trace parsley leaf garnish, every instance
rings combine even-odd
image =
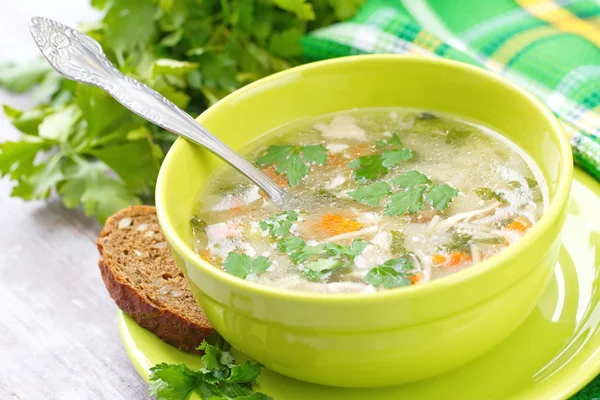
[[[333,259],[322,258],[305,264],[302,271],[304,276],[308,279],[312,281],[318,281],[323,279],[327,277],[336,269],[342,265],[341,261]]]
[[[410,170],[412,171],[408,171],[401,175],[392,179],[391,182],[396,186],[403,188],[411,188],[418,185],[427,184],[431,182],[427,176],[415,170]]]
[[[272,398],[260,392],[253,392],[253,388],[256,384],[256,379],[260,374],[262,365],[249,361],[239,364],[235,364],[235,360],[231,354],[203,341],[197,350],[202,350],[206,353],[201,359],[203,369],[192,369],[183,364],[170,364],[162,363],[150,368],[150,395],[159,400],[186,400],[194,391],[202,398],[250,400],[268,400]]]
[[[365,275],[364,279],[367,283],[376,287],[382,286],[387,289],[411,285],[410,277],[414,268],[412,261],[407,256],[401,257],[389,260],[384,263],[373,268]]]
[[[350,192],[346,193],[356,201],[359,202],[376,207],[380,206],[381,199],[391,193],[391,189],[389,185],[385,182],[376,182],[369,185],[360,187]]]
[[[422,209],[424,201],[430,204],[435,208],[441,211],[445,210],[458,194],[457,190],[446,184],[437,184],[433,185],[430,179],[422,173],[414,171],[408,171],[397,177],[391,180],[393,184],[406,190],[395,193],[389,197],[389,201],[384,213],[385,216],[401,215],[407,212],[412,214]]]
[[[392,132],[392,137],[388,140],[379,140],[375,142],[376,147],[382,147],[391,145],[402,146],[402,144],[397,133],[398,132]]]
[[[440,118],[429,112],[424,112],[415,118],[418,120],[437,120]]]
[[[423,195],[426,189],[424,186],[417,186],[404,191],[398,192],[389,197],[389,203],[384,211],[384,215],[389,216],[393,216],[395,215],[400,216],[407,212],[412,214],[415,213],[423,208]]]
[[[390,250],[394,256],[399,256],[407,253],[407,250],[404,244],[405,236],[403,233],[397,230],[390,230],[391,237]]]
[[[354,239],[350,246],[342,245],[335,243],[308,245],[302,240],[295,236],[287,236],[276,243],[281,251],[288,253],[291,259],[294,264],[301,264],[306,263],[302,267],[302,273],[308,280],[315,281],[323,280],[329,276],[332,271],[342,266],[344,260],[353,261],[355,257],[361,253],[366,248],[368,244],[365,240],[359,239]]]
[[[503,237],[491,237],[489,238],[478,238],[472,239],[472,242],[482,244],[498,245],[507,243],[506,239]]]
[[[494,199],[500,202],[506,202],[506,200],[502,194],[492,190],[492,189],[485,187],[482,187],[475,189],[474,193],[481,199],[485,201],[488,201]]]
[[[382,153],[381,158],[382,158],[382,162],[383,167],[389,169],[396,165],[400,164],[403,161],[409,160],[413,157],[413,153],[410,149],[405,148],[398,150],[393,150],[386,152]]]
[[[225,271],[235,276],[245,279],[247,276],[252,274],[257,275],[263,272],[269,268],[271,264],[267,257],[261,256],[254,258],[238,252],[230,252],[224,262],[224,267]]]
[[[362,156],[355,159],[347,166],[354,170],[353,174],[356,181],[360,183],[364,183],[368,181],[377,179],[382,176],[386,175],[390,169],[404,161],[410,160],[413,156],[413,152],[409,149],[403,147],[397,133],[394,133],[390,140],[377,141],[375,146],[387,148],[388,149],[380,154]]]
[[[259,223],[259,227],[264,231],[268,231],[272,236],[277,237],[281,237],[285,236],[289,234],[293,224],[293,222],[298,220],[298,213],[292,210],[290,210],[273,216],[264,220]]]
[[[204,233],[206,229],[208,223],[197,216],[195,215],[190,218],[190,224],[193,234]]]
[[[466,129],[454,128],[449,129],[449,130],[445,140],[445,143],[450,145],[456,147],[463,145],[468,137],[474,132]]]
[[[346,257],[351,261],[353,261],[355,257],[362,253],[367,246],[368,242],[362,239],[354,239],[350,246],[342,245],[335,243],[327,243],[326,248],[330,255],[337,256],[342,256]]]
[[[290,235],[278,241],[277,244],[278,248],[282,251],[288,253],[301,249],[305,246],[305,242],[301,239],[296,236]]]
[[[355,180],[362,183],[370,180],[374,180],[388,173],[388,169],[382,165],[383,160],[381,155],[370,155],[366,156],[362,156],[354,160],[348,164],[348,168],[355,169],[354,174]]]
[[[442,211],[446,209],[451,202],[453,198],[458,195],[458,190],[457,190],[446,184],[436,184],[430,188],[426,196],[425,195],[425,200],[438,210]]]
[[[313,246],[306,245],[298,249],[289,255],[291,259],[295,264],[303,263],[315,256],[324,254],[325,248],[323,245],[318,244]]]
[[[261,157],[257,160],[257,165],[262,166],[274,164],[277,173],[281,174],[285,173],[287,177],[287,181],[290,186],[294,186],[307,176],[310,171],[309,163],[314,163],[320,165],[325,165],[327,161],[327,151],[325,147],[321,145],[298,146],[286,145],[272,145],[266,150],[266,154]]]
[[[529,187],[532,188],[536,187],[538,184],[537,180],[533,179],[535,178],[525,177],[526,181]]]
[[[458,232],[452,232],[452,240],[448,243],[443,245],[442,249],[446,251],[457,251],[465,253],[471,253],[471,247],[472,235]]]

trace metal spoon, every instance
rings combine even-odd
[[[35,17],[30,20],[30,31],[38,47],[51,66],[59,73],[68,79],[98,86],[131,111],[154,124],[207,148],[239,171],[253,182],[267,194],[272,201],[288,208],[295,199],[249,162],[227,146],[189,115],[159,93],[142,83],[119,72],[105,55],[99,43],[87,35],[48,18]]]

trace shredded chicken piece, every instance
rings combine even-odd
[[[476,264],[480,262],[481,261],[481,257],[480,253],[479,248],[477,245],[471,245],[471,252],[473,259],[473,264]]]
[[[328,241],[334,242],[349,239],[351,239],[363,236],[375,234],[379,228],[376,226],[370,226],[357,231],[340,234],[329,238]]]
[[[476,217],[480,218],[489,214],[493,211],[495,211],[499,204],[498,202],[495,202],[489,206],[476,210],[468,212],[461,213],[450,217],[444,220],[437,225],[437,232],[441,232],[446,231],[456,224],[462,221],[470,221]]]

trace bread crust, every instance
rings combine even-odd
[[[119,221],[123,218],[128,217],[133,219],[140,216],[151,214],[155,214],[155,208],[150,206],[132,206],[116,213],[108,219],[96,242],[100,257],[98,264],[102,278],[111,297],[120,309],[129,315],[139,325],[150,331],[164,341],[173,345],[184,351],[197,352],[196,348],[215,330],[204,317],[204,321],[194,321],[181,314],[155,303],[149,298],[147,293],[140,293],[135,287],[115,273],[114,269],[111,265],[105,252],[104,240],[117,230]]]

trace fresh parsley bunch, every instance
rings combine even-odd
[[[150,368],[150,394],[158,400],[187,400],[192,393],[197,393],[202,399],[221,400],[235,399],[240,400],[272,400],[272,398],[262,393],[252,391],[261,372],[261,365],[251,361],[246,361],[241,364],[236,364],[232,354],[204,341],[198,349],[205,352],[201,359],[203,368],[198,370],[189,368],[184,364],[170,364],[162,363]]]
[[[99,41],[108,56],[122,72],[148,84],[194,116],[224,96],[252,81],[302,62],[300,39],[305,32],[353,16],[361,0],[92,0],[92,5],[104,13],[100,21],[85,24],[79,28]],[[94,215],[101,221],[122,207],[152,201],[156,176],[165,153],[176,137],[152,125],[131,113],[99,89],[61,79],[42,59],[22,65],[0,64],[0,87],[15,92],[30,91],[40,105],[31,110],[24,111],[5,105],[4,112],[11,122],[22,134],[20,140],[0,143],[0,176],[8,176],[15,184],[11,195],[27,200],[46,198],[53,191],[57,191],[68,208],[82,206],[87,215]]]

